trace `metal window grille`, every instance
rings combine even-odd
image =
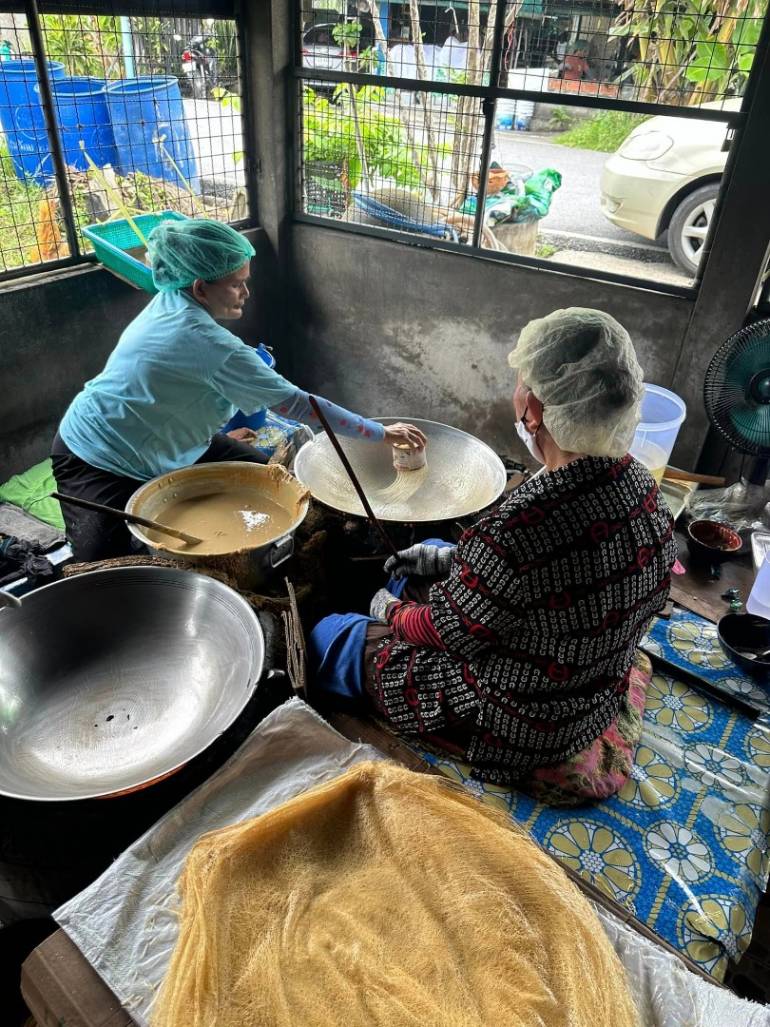
[[[495,127],[503,117],[525,124],[535,104],[547,104],[558,113],[580,108],[621,113],[629,122],[658,114],[725,124],[730,139],[743,122],[743,99],[763,29],[767,0],[709,0],[699,3],[660,4],[657,0],[414,0],[303,1],[295,6],[296,217],[378,234],[408,233],[417,244],[501,249],[485,215],[502,182],[495,145]],[[529,168],[511,168],[506,194],[523,193]],[[639,279],[609,272],[604,278],[635,282]]]
[[[185,8],[169,6],[143,13],[147,5],[97,5],[69,1],[56,9],[38,8],[33,0],[20,12],[0,15],[0,279],[89,260],[91,248],[82,228],[169,210],[190,216],[202,216],[239,224],[248,222],[252,212],[247,190],[241,51],[238,27],[234,18],[185,16]],[[139,237],[135,255],[144,249]]]

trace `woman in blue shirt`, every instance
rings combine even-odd
[[[124,331],[101,373],[85,384],[64,415],[52,447],[53,470],[60,492],[121,508],[142,482],[192,463],[234,460],[265,462],[265,456],[246,444],[218,431],[239,408],[249,414],[266,407],[294,419],[315,423],[307,394],[270,368],[250,346],[216,322],[240,318],[248,295],[249,261],[255,252],[249,241],[229,226],[215,221],[195,219],[162,223],[148,237],[148,252],[158,293]],[[63,504],[67,533],[77,560],[90,561],[124,555],[132,551],[131,536],[121,520]],[[325,414],[339,435],[424,446],[425,438],[414,426],[399,424],[386,427],[321,399]]]

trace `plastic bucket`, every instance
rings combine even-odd
[[[57,118],[59,126],[66,164],[79,170],[87,170],[89,166],[80,143],[84,145],[86,153],[98,167],[116,163],[117,153],[104,90],[105,80],[88,77],[64,77],[52,83]]]
[[[42,185],[54,176],[54,168],[49,146],[43,110],[39,95],[36,63],[31,57],[0,61],[0,125],[6,138],[9,153],[17,177],[23,181],[31,178]],[[64,77],[65,70],[62,62],[48,61],[48,72],[52,82]]]
[[[514,124],[517,101],[506,98],[503,98],[497,101],[496,112],[496,121],[495,128],[502,130],[512,130]]]
[[[185,112],[177,78],[172,76],[149,76],[113,82],[104,89],[117,151],[117,169],[122,174],[138,171],[155,178],[164,178],[185,189],[183,178],[194,190],[198,191],[196,160],[185,120]]]
[[[681,426],[686,416],[686,406],[683,400],[674,393],[662,387],[645,383],[641,407],[641,419],[637,427],[630,450],[632,455],[649,469],[656,481],[660,482],[675,444]]]
[[[264,425],[266,419],[267,413],[266,409],[261,409],[248,416],[239,410],[224,427],[222,431],[227,432],[239,428],[246,427],[254,431],[256,431]],[[274,368],[276,363],[272,354],[265,346],[260,343],[256,348],[256,352],[261,358],[270,368]]]

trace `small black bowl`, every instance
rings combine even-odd
[[[718,621],[718,639],[726,655],[745,671],[755,677],[762,679],[770,678],[770,655],[759,661],[746,655],[746,651],[763,652],[770,649],[770,620],[750,614],[728,614]]]

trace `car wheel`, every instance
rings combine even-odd
[[[670,253],[675,263],[687,273],[694,275],[699,265],[715,208],[716,199],[719,191],[719,183],[713,183],[701,187],[686,196],[676,209],[670,221],[668,232],[668,244]]]

